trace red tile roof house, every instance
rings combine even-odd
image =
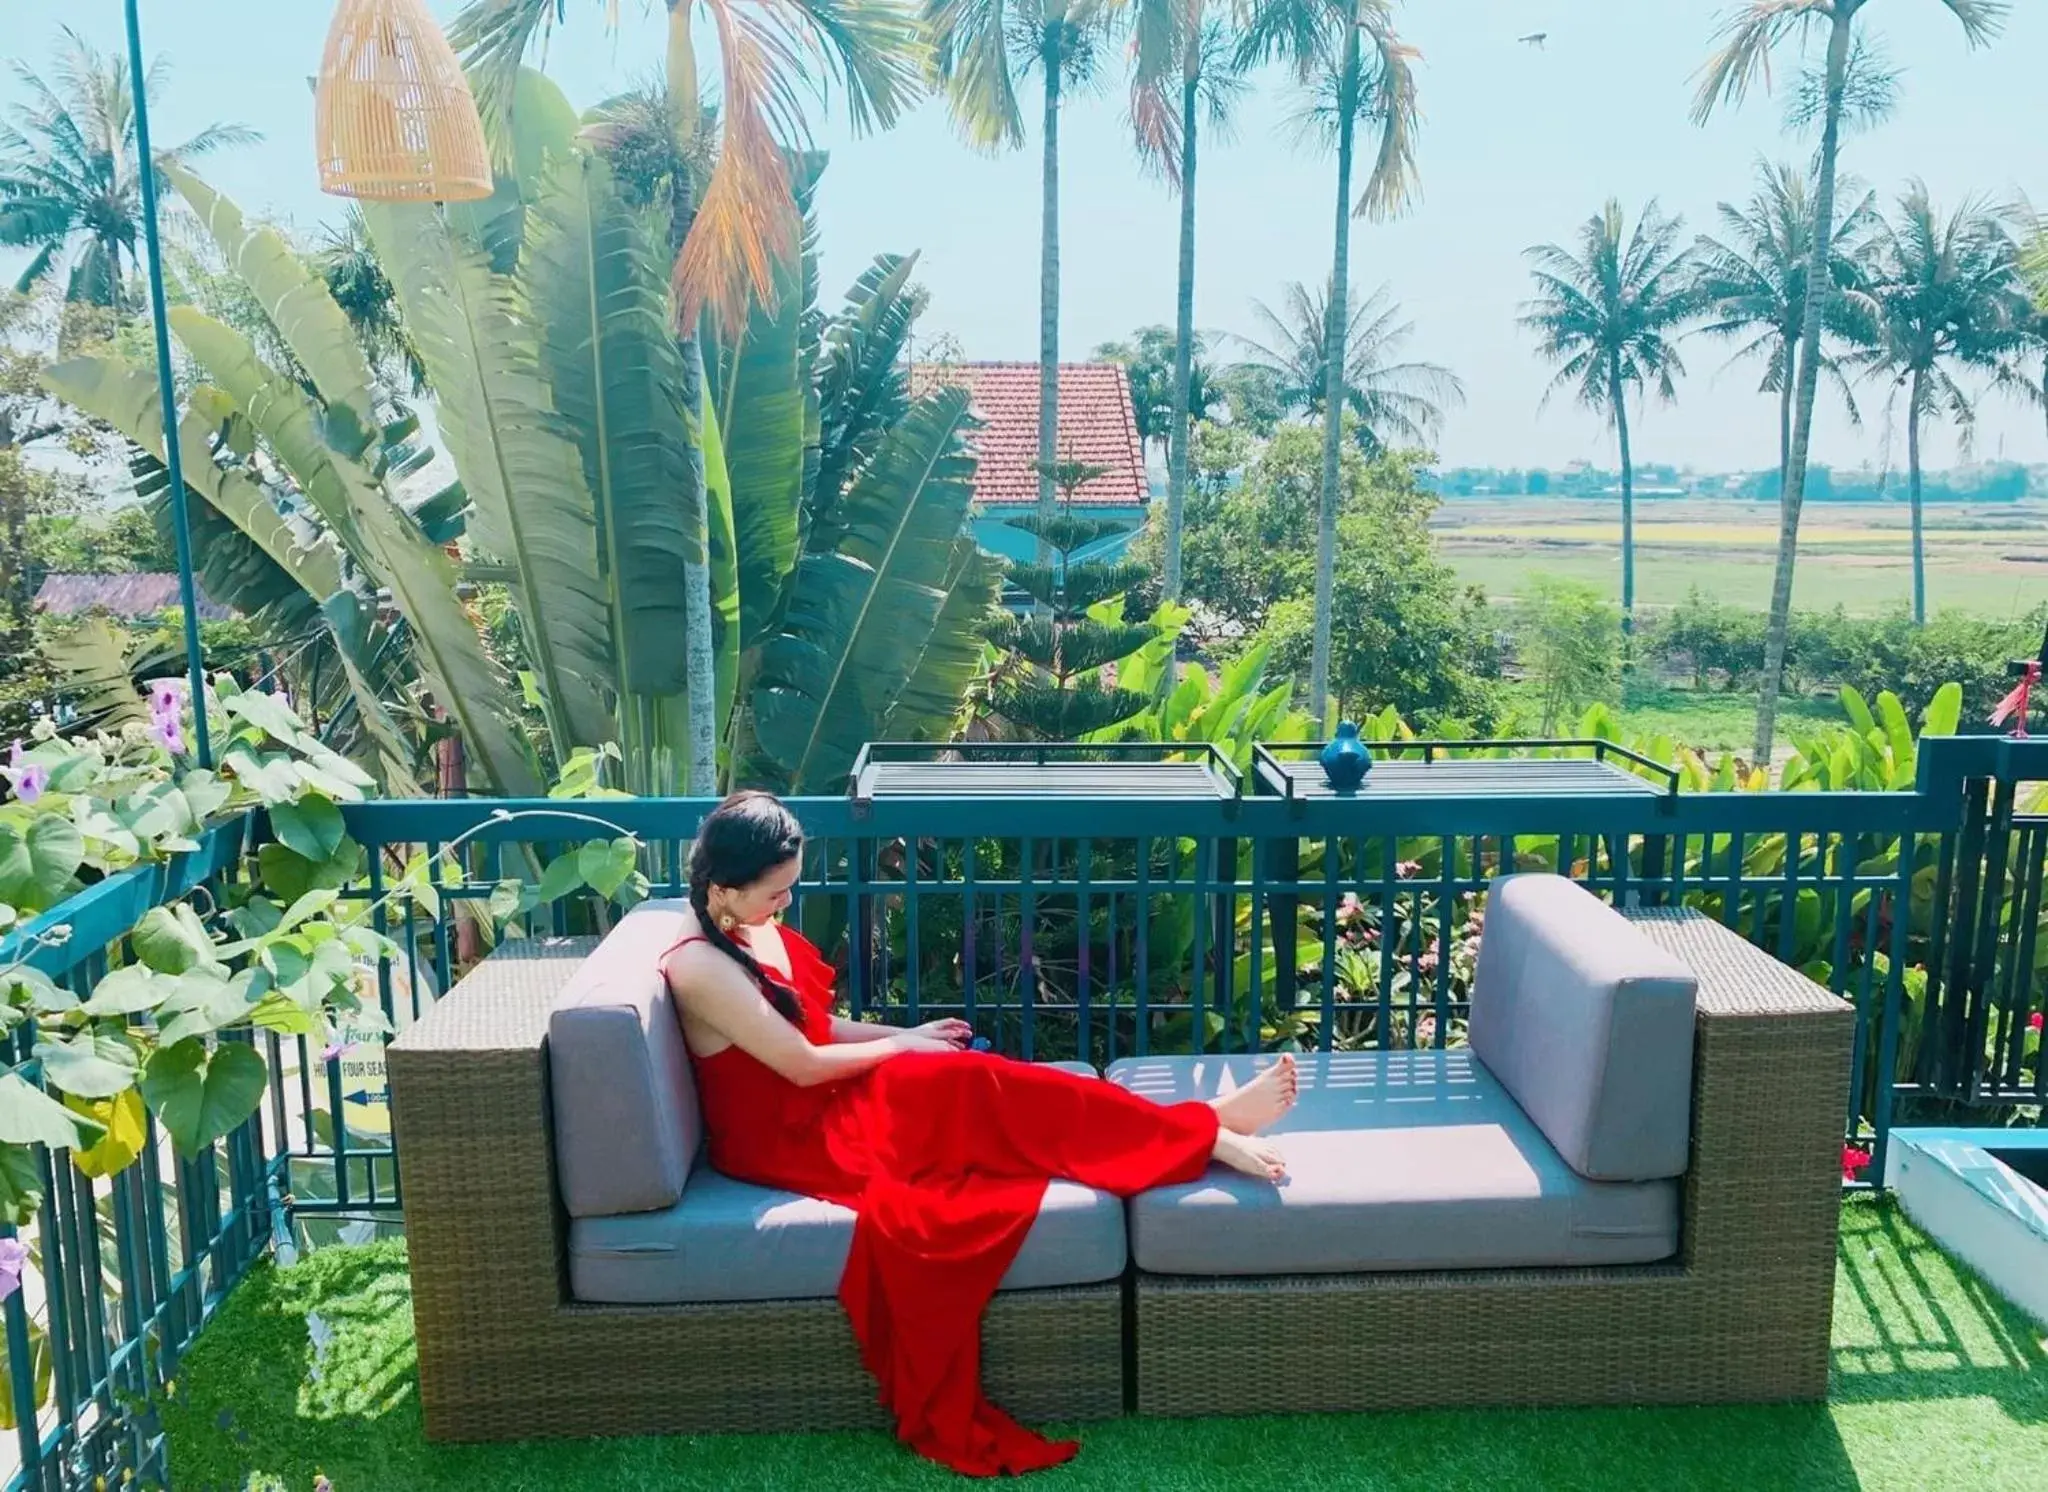
[[[1039,394],[1039,365],[1034,362],[968,362],[918,365],[911,370],[912,393],[918,396],[943,383],[967,388],[981,427],[970,437],[977,456],[975,537],[984,550],[1018,562],[1035,558],[1036,540],[1030,533],[1010,527],[1007,520],[1033,512],[1037,501]],[[1072,510],[1075,516],[1122,521],[1128,529],[1072,556],[1077,560],[1120,558],[1145,519],[1150,488],[1126,370],[1114,363],[1061,363],[1059,371],[1059,460],[1103,469],[1103,473],[1078,487]]]

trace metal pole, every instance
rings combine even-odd
[[[157,215],[157,199],[146,95],[146,80],[136,0],[124,0],[149,286],[154,329],[160,404],[175,542],[198,765],[212,767],[212,752],[205,705],[205,680],[185,484],[183,476]]]

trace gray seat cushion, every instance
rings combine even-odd
[[[548,1060],[556,1166],[562,1199],[572,1218],[643,1212],[669,1207],[682,1195],[701,1141],[701,1115],[681,1031],[659,964],[662,953],[683,935],[685,901],[645,902],[623,918],[570,979],[550,1010]]]
[[[1490,890],[1471,1004],[1469,1039],[1472,1049],[1578,1173],[1594,1180],[1637,1181],[1681,1175],[1687,1166],[1697,979],[1681,960],[1657,946],[1613,909],[1570,880],[1534,873],[1497,879]]]
[[[569,1239],[570,1284],[573,1298],[586,1302],[638,1304],[833,1298],[853,1239],[854,1212],[836,1204],[736,1181],[700,1165],[676,1204],[655,1212],[573,1219]],[[1118,1278],[1124,1270],[1127,1252],[1123,1206],[1113,1195],[1058,1180],[1049,1187],[1041,1212],[1000,1287],[1007,1290],[1091,1284]],[[1093,1069],[1071,1063],[1058,1066],[1092,1076]]]
[[[1140,1270],[1173,1275],[1252,1275],[1638,1263],[1667,1258],[1677,1247],[1679,1202],[1676,1182],[1597,1183],[1577,1175],[1483,1065],[1463,1051],[1381,1052],[1302,1056],[1302,1100],[1272,1131],[1287,1159],[1290,1179],[1276,1187],[1213,1164],[1202,1180],[1145,1192],[1129,1202],[1132,1255]],[[1159,1102],[1215,1097],[1248,1080],[1268,1057],[1129,1058],[1110,1067],[1108,1078]]]

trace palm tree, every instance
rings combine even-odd
[[[1754,84],[1769,84],[1771,55],[1786,42],[1802,42],[1824,25],[1827,39],[1809,284],[1823,283],[1828,276],[1827,256],[1834,246],[1836,181],[1858,17],[1875,0],[1742,0],[1717,32],[1718,47],[1705,66],[1692,113],[1703,124],[1721,104],[1738,105]],[[1793,575],[1821,361],[1820,350],[1825,306],[1809,297],[1802,320],[1794,397],[1793,432],[1781,502],[1781,527],[1766,641],[1765,675],[1757,723],[1755,760],[1769,761],[1788,632]],[[1970,45],[1982,45],[1997,37],[2009,8],[2008,0],[1938,0],[1956,16]]]
[[[1337,160],[1335,227],[1325,338],[1325,410],[1311,676],[1311,711],[1319,733],[1326,728],[1342,421],[1349,305],[1349,224],[1354,215],[1382,221],[1403,211],[1419,186],[1414,144],[1420,127],[1414,64],[1419,54],[1399,40],[1393,25],[1391,0],[1271,0],[1251,13],[1238,51],[1245,62],[1281,59],[1289,65],[1298,81],[1330,100],[1332,107],[1321,111]],[[1377,133],[1376,160],[1354,206],[1351,181],[1357,130],[1361,123]]]
[[[1621,469],[1623,592],[1623,631],[1634,630],[1633,471],[1627,406],[1628,394],[1653,392],[1667,403],[1675,398],[1674,378],[1685,372],[1675,344],[1681,327],[1694,316],[1696,303],[1689,254],[1678,246],[1682,223],[1649,203],[1630,234],[1621,205],[1613,200],[1581,226],[1577,255],[1553,243],[1528,249],[1538,293],[1520,320],[1540,336],[1543,355],[1561,365],[1546,396],[1568,389],[1585,407],[1607,415],[1617,431]]]
[[[69,258],[66,300],[118,308],[124,305],[123,281],[136,260],[141,227],[140,179],[137,161],[133,99],[125,60],[101,54],[67,26],[48,79],[18,61],[13,71],[29,97],[9,110],[0,130],[0,245],[35,251],[15,288],[24,293]],[[261,135],[241,125],[215,124],[179,146],[157,152],[158,163],[189,161],[225,147],[254,143]],[[149,70],[147,85],[154,100],[166,69],[160,58]]]
[[[1450,369],[1428,362],[1391,362],[1415,331],[1384,283],[1351,308],[1346,320],[1345,407],[1355,419],[1356,441],[1369,457],[1398,444],[1428,446],[1440,429],[1446,408],[1464,403],[1464,384]],[[1297,281],[1286,286],[1284,315],[1258,301],[1252,302],[1267,340],[1238,339],[1252,356],[1246,365],[1273,373],[1281,396],[1293,408],[1317,419],[1322,416],[1327,388],[1324,361],[1327,297]]]
[[[1137,328],[1130,340],[1099,343],[1091,354],[1095,359],[1124,365],[1130,384],[1134,418],[1139,436],[1148,449],[1157,446],[1170,456],[1172,427],[1176,405],[1175,364],[1178,341],[1175,331],[1160,324]],[[1209,338],[1198,330],[1190,336],[1186,407],[1189,420],[1204,420],[1220,401],[1208,361]]]
[[[2048,391],[2048,224],[2028,211],[2025,229],[2026,238],[2021,260],[2021,268],[2033,296],[2034,314],[2032,337],[2034,348],[2043,358],[2040,388]],[[2048,399],[2043,400],[2044,418],[2048,418]]]
[[[1013,17],[1003,7],[974,0],[925,0],[924,16],[931,42],[933,70],[944,88],[952,118],[973,147],[990,152],[1023,146],[1024,124],[1015,86],[1016,77],[1034,67],[1042,77],[1041,182],[1040,385],[1037,512],[1041,526],[1056,518],[1057,419],[1060,282],[1059,181],[1059,128],[1061,105],[1067,92],[1090,77],[1107,10],[1102,0],[1040,0]],[[1040,535],[1037,563],[1052,564],[1053,550]]]
[[[1957,375],[1968,375],[2038,402],[2043,394],[2020,369],[2019,360],[2030,353],[2037,312],[2020,269],[2017,246],[2000,218],[1979,201],[1966,202],[1945,219],[1934,206],[1923,183],[1914,182],[1901,199],[1896,221],[1881,221],[1874,238],[1874,264],[1867,294],[1873,307],[1874,343],[1850,359],[1905,392],[1912,536],[1914,618],[1924,624],[1926,612],[1922,496],[1921,430],[1928,415],[1948,417],[1968,443],[1976,417],[1974,396]]]
[[[735,333],[745,323],[750,302],[774,303],[776,268],[797,262],[800,233],[791,159],[810,148],[809,129],[797,96],[800,85],[837,83],[856,132],[891,126],[915,94],[922,55],[915,15],[899,0],[665,0],[668,21],[666,67],[679,152],[692,159],[704,158],[699,129],[717,131],[716,162],[698,200],[674,268],[679,327],[694,331],[700,310],[708,309],[718,326]],[[471,67],[481,113],[496,148],[508,152],[519,66],[532,43],[566,13],[566,0],[472,0],[449,27],[449,37]],[[691,23],[700,4],[718,36],[720,104],[715,112],[702,104]],[[605,8],[617,19],[616,0]]]
[[[1129,114],[1142,160],[1158,170],[1180,197],[1176,316],[1170,421],[1167,426],[1169,485],[1166,522],[1164,595],[1169,602],[1180,599],[1182,580],[1181,540],[1193,419],[1206,402],[1195,400],[1195,361],[1202,348],[1193,324],[1196,247],[1196,182],[1199,126],[1205,113],[1212,130],[1226,130],[1231,106],[1242,89],[1242,71],[1227,19],[1210,14],[1210,0],[1134,0],[1133,15],[1132,77]]]
[[[1746,205],[1719,204],[1724,238],[1701,235],[1695,246],[1699,296],[1708,321],[1703,330],[1712,337],[1745,341],[1730,360],[1757,359],[1764,365],[1759,391],[1779,396],[1780,493],[1790,464],[1797,357],[1804,314],[1814,219],[1814,185],[1811,173],[1790,165],[1761,163],[1757,189]],[[1852,302],[1840,294],[1856,286],[1861,270],[1860,250],[1875,218],[1875,193],[1864,192],[1836,227],[1829,279],[1835,290],[1824,325],[1836,337],[1857,335]],[[1837,358],[1824,351],[1821,371],[1838,385],[1853,420],[1858,414],[1852,392]]]

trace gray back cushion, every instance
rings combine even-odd
[[[1470,1013],[1469,1045],[1577,1173],[1593,1180],[1643,1181],[1683,1174],[1688,1152],[1696,978],[1680,960],[1652,943],[1614,910],[1573,882],[1553,875],[1518,875],[1494,881],[1488,900]]]
[[[549,1066],[557,1173],[564,1202],[571,1216],[588,1218],[671,1207],[680,1198],[701,1138],[702,1120],[681,1030],[659,965],[663,952],[683,935],[685,901],[654,901],[635,908],[604,939],[555,1000],[549,1021]]]

